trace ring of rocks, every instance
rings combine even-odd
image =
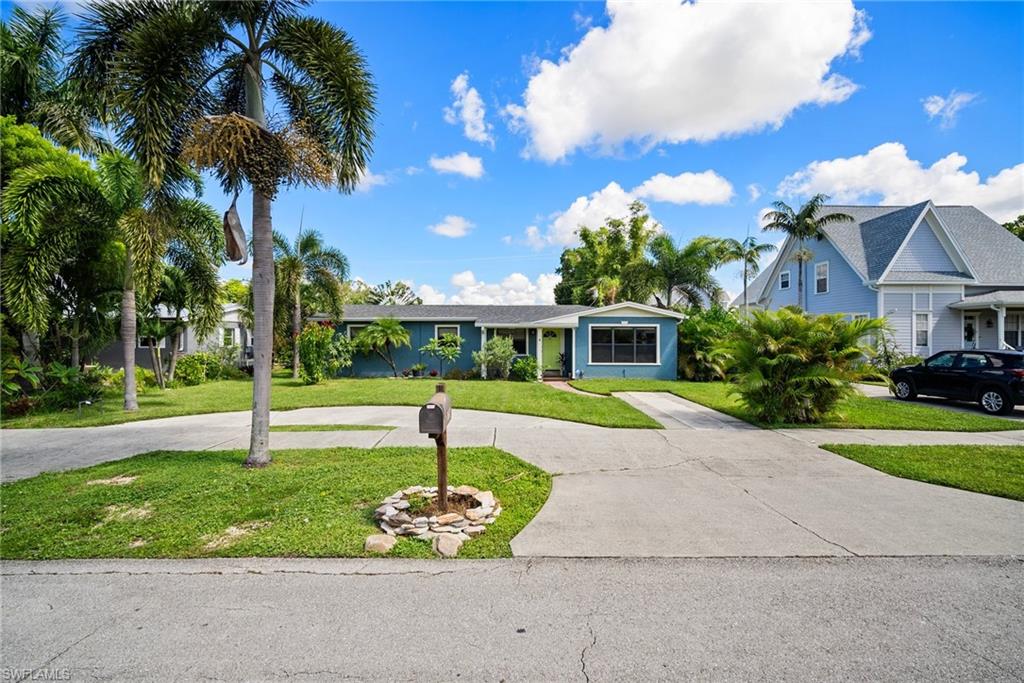
[[[432,542],[433,552],[445,557],[451,557],[456,555],[464,542],[485,532],[488,525],[493,524],[501,513],[501,506],[491,491],[480,491],[475,487],[464,485],[456,487],[448,486],[448,501],[450,512],[438,515],[417,515],[414,511],[431,506],[438,494],[437,487],[412,486],[398,491],[384,499],[374,513],[374,517],[384,534],[371,535],[366,541],[365,548],[366,552],[388,553],[401,536]]]

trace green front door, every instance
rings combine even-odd
[[[562,352],[562,346],[563,330],[559,329],[547,329],[542,332],[543,336],[542,353],[542,370],[547,371],[561,372],[561,366],[559,357]]]

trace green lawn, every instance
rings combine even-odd
[[[362,557],[366,535],[381,533],[371,517],[382,499],[400,488],[436,482],[435,450],[431,448],[392,448],[372,449],[336,448],[332,449],[275,451],[272,465],[264,469],[243,469],[244,451],[155,452],[71,472],[51,473],[0,486],[0,558],[34,559],[120,557],[296,556],[315,557]],[[509,542],[541,508],[550,493],[551,476],[505,452],[491,448],[458,448],[450,450],[449,482],[453,485],[467,484],[495,492],[504,512],[484,534],[464,544],[459,557],[510,557]],[[428,542],[401,538],[391,555],[423,558],[433,556]],[[250,531],[216,548],[229,527]],[[88,483],[122,476],[120,483]]]
[[[689,382],[685,381],[592,379],[570,381],[572,385],[581,390],[604,395],[618,391],[665,391],[763,427],[781,428],[788,427],[815,427],[865,429],[890,429],[969,432],[1000,431],[1021,429],[1022,425],[1014,421],[977,414],[950,411],[928,405],[873,399],[857,394],[841,402],[834,416],[826,422],[814,424],[782,424],[768,425],[758,422],[741,406],[737,396],[728,392],[728,385],[723,382]]]
[[[286,425],[270,425],[270,432],[316,432],[339,431],[377,431],[382,430],[389,431],[395,429],[395,426],[377,425],[343,424],[290,424]]]
[[[884,446],[827,444],[820,447],[894,476],[1024,501],[1024,446],[967,446],[947,445],[925,446]]]
[[[660,428],[658,423],[620,400],[582,396],[535,383],[479,381],[446,381],[454,407],[541,416],[602,426],[626,428]],[[252,385],[249,380],[232,380],[166,390],[151,390],[139,395],[139,411],[127,414],[121,408],[120,396],[116,393],[106,396],[104,412],[93,406],[79,419],[75,411],[36,414],[2,421],[3,428],[29,428],[94,426],[165,417],[251,409]],[[420,379],[337,379],[310,386],[289,377],[274,376],[272,392],[272,409],[283,410],[310,407],[368,405],[421,405],[434,393],[435,381]]]

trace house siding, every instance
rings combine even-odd
[[[874,317],[877,313],[877,296],[875,292],[864,285],[862,279],[853,269],[828,239],[807,244],[815,256],[805,265],[806,310],[811,313],[820,314],[824,313],[865,314]],[[814,275],[816,264],[825,261],[829,262],[829,292],[821,294],[816,294]]]
[[[959,270],[950,257],[937,236],[930,222],[925,219],[918,227],[892,265],[892,271],[941,272],[954,272]]]
[[[797,264],[793,262],[787,262],[775,276],[771,285],[768,303],[768,308],[780,308],[798,304],[797,291]],[[790,272],[790,286],[786,289],[779,289],[780,274],[783,272]]]
[[[575,369],[585,378],[637,378],[671,380],[677,378],[677,321],[673,318],[628,316],[619,321],[614,317],[580,316],[578,329],[574,335],[573,351],[576,359]],[[590,351],[588,347],[590,338],[590,326],[621,326],[624,321],[628,326],[645,325],[658,327],[659,353],[660,364],[654,365],[631,365],[593,364],[589,363]]]
[[[945,350],[962,348],[962,318],[959,310],[949,308],[950,304],[961,300],[961,289],[955,286],[927,285],[908,286],[881,285],[884,313],[893,332],[893,340],[903,352],[922,356],[926,356]],[[930,332],[928,346],[917,346],[915,337],[916,327],[914,317],[918,313],[930,313]]]
[[[445,363],[444,371],[448,372],[453,366],[465,371],[473,368],[472,352],[480,349],[480,330],[472,322],[462,321],[429,321],[425,322],[410,321],[401,323],[410,333],[410,346],[393,349],[392,354],[399,373],[418,363],[427,365],[426,374],[431,370],[440,370],[439,359],[418,351],[435,335],[435,326],[451,326],[458,325],[463,342],[460,355],[454,364]],[[358,353],[353,356],[352,368],[343,369],[340,374],[344,376],[392,376],[390,365],[376,354],[366,354]],[[362,326],[365,322],[341,323],[337,328],[339,334],[349,334],[349,325]]]

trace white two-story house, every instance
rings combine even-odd
[[[748,285],[748,304],[769,310],[798,304],[811,313],[841,313],[854,317],[886,317],[892,328],[894,340],[904,352],[922,356],[952,348],[1024,348],[1024,242],[973,206],[935,206],[930,200],[913,206],[827,206],[822,211],[847,213],[855,220],[826,226],[823,238],[804,243],[814,256],[804,265],[804,302],[798,302],[797,283],[799,265],[793,257],[797,247],[795,240],[787,239],[774,262]],[[742,305],[742,295],[732,305]]]

